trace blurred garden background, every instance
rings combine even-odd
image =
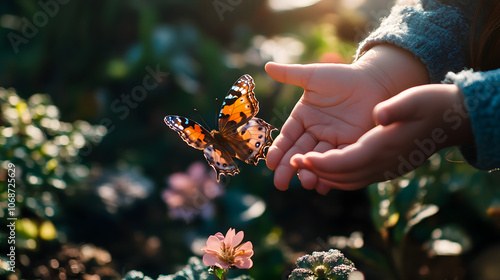
[[[254,244],[253,268],[244,272],[255,279],[287,279],[298,256],[332,248],[341,250],[368,279],[500,279],[500,174],[476,171],[464,163],[457,149],[443,151],[403,178],[352,192],[332,191],[326,196],[302,189],[295,179],[286,193],[276,190],[272,182],[273,173],[261,162],[256,166],[238,162],[241,173],[218,184],[214,173],[198,150],[189,147],[162,122],[165,115],[178,114],[201,122],[194,110],[214,129],[221,101],[233,83],[243,74],[250,74],[256,82],[255,92],[260,104],[259,117],[280,128],[303,91],[299,88],[277,83],[265,75],[264,64],[269,61],[288,63],[350,63],[359,42],[389,13],[393,1],[335,0],[109,0],[105,1],[47,0],[0,1],[0,225],[0,277],[10,279],[121,279],[128,271],[137,270],[155,279],[160,275],[173,274],[184,266],[191,256],[199,256],[208,236],[234,228],[245,232],[245,240]],[[9,271],[10,238],[9,219],[15,217],[15,274]],[[10,205],[8,181],[15,177],[15,205]]]

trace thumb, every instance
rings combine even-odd
[[[265,66],[266,71],[270,77],[279,82],[284,83],[296,85],[305,88],[308,82],[314,71],[318,67],[314,64],[305,65],[297,64],[281,64],[273,62],[268,62]]]

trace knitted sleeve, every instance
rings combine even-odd
[[[456,84],[462,91],[465,97],[465,102],[469,115],[474,136],[475,143],[473,144],[460,147],[462,153],[467,161],[472,165],[479,169],[490,170],[500,167],[500,73],[500,69],[483,72],[463,71],[457,74],[453,73],[448,73],[444,82]]]
[[[437,83],[443,80],[447,72],[452,71],[457,72],[463,70],[466,60],[470,34],[470,22],[473,16],[476,5],[474,0],[452,0],[448,1],[442,0],[421,0],[417,1],[401,0],[392,8],[390,15],[382,21],[380,27],[373,32],[361,43],[357,53],[356,60],[376,44],[388,43],[396,45],[411,52],[425,64],[429,73],[431,83]]]

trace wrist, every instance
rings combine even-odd
[[[465,98],[461,90],[457,85],[450,84],[448,85],[439,85],[442,87],[446,88],[449,94],[451,102],[447,109],[443,112],[443,120],[449,137],[444,146],[452,146],[468,144],[474,141],[473,133],[472,131],[469,114],[466,107]]]
[[[381,44],[375,46],[366,52],[357,60],[353,64],[353,66],[362,69],[382,86],[386,89],[388,96],[385,98],[389,98],[407,89],[415,86],[429,83],[429,77],[427,69],[423,63],[410,52],[394,45],[386,44]]]

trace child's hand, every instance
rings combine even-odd
[[[381,124],[365,134],[355,143],[342,149],[332,149],[326,152],[312,152],[292,157],[291,161],[293,166],[311,172],[317,176],[319,184],[333,188],[353,190],[364,187],[372,183],[395,178],[414,169],[420,165],[431,155],[440,149],[449,146],[468,143],[472,141],[472,133],[468,116],[461,91],[456,85],[433,84],[415,87],[407,90],[384,102],[377,105],[373,111],[374,120]]]
[[[398,47],[391,45],[382,44],[373,47],[354,63],[349,65],[343,64],[282,65],[273,63],[266,64],[266,70],[271,77],[280,82],[301,86],[304,90],[303,96],[295,106],[290,116],[282,127],[281,132],[268,151],[267,164],[269,168],[275,170],[274,182],[276,187],[281,190],[287,189],[291,178],[298,173],[303,187],[310,189],[314,188],[321,193],[327,192],[330,188],[330,182],[321,179],[306,169],[299,170],[289,162],[294,154],[303,154],[311,151],[324,152],[354,143],[362,135],[375,125],[372,119],[372,112],[375,105],[408,88],[428,82],[428,74],[424,64],[412,54]]]
[[[311,151],[323,152],[353,143],[364,133],[374,126],[372,119],[372,109],[378,103],[390,97],[386,89],[371,76],[365,72],[350,65],[338,64],[282,65],[270,63],[265,66],[268,74],[277,81],[297,85],[305,89],[304,94],[291,113],[267,155],[267,164],[271,169],[275,169],[275,175],[274,182],[276,187],[281,190],[287,189],[290,180],[297,173],[297,169],[290,164],[290,158],[297,153],[305,153]],[[316,176],[304,170],[299,172],[301,182],[305,188],[313,188],[316,184]]]

